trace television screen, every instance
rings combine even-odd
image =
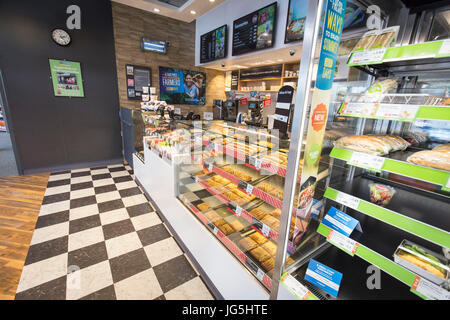
[[[227,103],[228,107],[232,107],[234,105],[233,102],[229,102]]]
[[[288,15],[286,24],[285,39],[285,43],[302,40],[304,32],[305,24],[307,13],[307,0],[290,0],[289,2]],[[365,27],[368,15],[352,0],[348,0],[347,3],[345,13],[343,30],[346,30]],[[320,24],[322,27],[323,23]]]
[[[141,40],[141,49],[145,51],[149,51],[161,53],[166,54],[167,50],[167,46],[166,42],[162,41],[155,41],[142,37]]]
[[[249,102],[248,108],[251,109],[256,108],[256,103],[252,102],[250,104]]]
[[[275,31],[277,7],[277,1],[263,8],[249,14],[233,22],[233,41],[232,54],[233,56],[257,50],[269,48],[274,45]]]
[[[227,24],[216,29],[201,36],[200,45],[200,63],[204,63],[216,60],[225,58],[227,55]]]
[[[165,101],[169,104],[180,104],[201,105],[205,105],[206,87],[206,74],[203,72],[192,71],[172,68],[164,67],[159,67],[160,83],[160,100]]]

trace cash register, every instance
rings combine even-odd
[[[259,127],[261,127],[263,124],[262,106],[262,102],[258,101],[249,101],[248,104],[248,112],[245,116],[244,118],[244,122],[248,125]]]

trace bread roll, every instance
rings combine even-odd
[[[259,220],[262,220],[267,214],[262,209],[258,208],[253,208],[255,209],[252,209],[249,213],[254,217]]]
[[[233,227],[234,230],[238,232],[244,229],[244,225],[237,219],[235,219],[232,221],[228,223]]]
[[[265,271],[268,272],[274,269],[275,260],[274,258],[270,258],[261,263],[262,266]]]
[[[439,145],[434,148],[433,151],[438,151],[442,152],[442,151],[446,152],[450,152],[450,144],[441,144],[443,145]]]
[[[228,235],[234,232],[235,232],[234,228],[228,224],[226,223],[223,224],[218,226],[217,226],[220,230],[221,231],[226,235]]]
[[[271,228],[276,231],[278,231],[280,222],[279,221],[279,220],[269,215],[267,215],[260,221],[262,222]]]
[[[334,142],[334,146],[342,148],[371,154],[379,155],[383,155],[388,154],[391,149],[392,149],[391,145],[384,141],[380,139],[373,136],[349,136],[338,139]]]
[[[197,206],[200,211],[204,211],[210,209],[210,206],[209,205],[205,203],[202,203],[198,205]]]

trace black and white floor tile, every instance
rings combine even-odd
[[[82,169],[55,173],[51,175],[16,294],[16,299],[102,299],[162,299],[205,300],[214,299],[192,264],[174,239],[134,180],[131,167],[122,165]]]

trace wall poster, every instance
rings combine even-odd
[[[54,91],[54,96],[75,97],[84,97],[83,80],[82,81],[81,67],[79,62],[74,62],[70,61],[49,59],[50,68],[52,80]]]
[[[129,100],[142,100],[143,88],[151,86],[151,68],[142,66],[128,65],[127,63],[126,68],[127,95]]]
[[[201,105],[205,105],[206,89],[206,73],[165,67],[159,67],[160,85],[160,100],[165,101],[169,104],[180,104]]]

